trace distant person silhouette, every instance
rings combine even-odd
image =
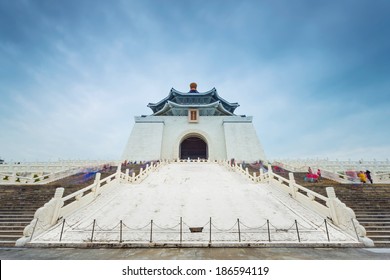
[[[373,184],[373,181],[371,176],[371,172],[368,170],[366,170],[365,175],[366,173],[366,178],[371,182],[369,183]]]

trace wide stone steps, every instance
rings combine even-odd
[[[56,188],[61,187],[65,187],[64,196],[65,196],[92,184],[94,180],[94,176],[89,176],[86,180],[84,174],[76,174],[49,184],[43,185],[28,185],[0,186],[0,246],[14,246],[16,240],[23,236],[23,230],[32,220],[37,209],[41,207],[53,197]],[[102,179],[116,172],[114,167],[113,169],[102,171]]]
[[[368,237],[374,241],[375,246],[384,247],[390,247],[390,185],[358,185],[348,184],[350,185],[340,184],[327,180],[327,184],[320,183],[308,183],[303,181],[302,179],[304,175],[300,174],[295,176],[297,183],[302,185],[316,192],[326,196],[326,187],[330,186],[334,187],[336,195],[341,201],[354,210],[357,219],[361,225],[365,227]]]
[[[376,242],[375,240],[375,245],[378,247],[390,247],[390,241],[385,241],[377,240]]]
[[[14,218],[12,217],[19,218],[32,218],[34,215],[34,213],[4,213],[0,212],[1,217],[0,218]]]
[[[24,227],[28,225],[31,221],[32,220],[27,220],[25,221],[14,221],[0,222],[0,225],[3,227],[7,227],[22,226]],[[1,231],[0,233],[1,235]]]
[[[0,211],[0,216],[16,215],[21,216],[25,215],[29,216],[33,216],[36,210],[35,208],[35,210],[27,211],[23,209],[18,209],[14,210]]]
[[[370,238],[375,242],[373,243],[378,243],[376,242],[381,241],[382,244],[390,243],[390,235],[371,235]]]
[[[373,223],[374,222],[378,223],[378,222],[382,223],[386,222],[390,223],[390,218],[374,217],[360,217],[358,218],[359,222],[364,223],[371,223],[369,222]]]
[[[4,210],[3,208],[0,212],[0,246],[14,246],[16,240],[23,236],[23,231],[26,226],[33,220],[36,209],[42,205],[33,209],[26,210],[26,209],[10,209]]]
[[[368,215],[378,215],[382,216],[385,215],[389,215],[390,212],[386,210],[388,209],[379,209],[381,210],[375,209],[368,209],[370,210],[359,209],[355,210],[354,208],[355,215],[358,216],[362,213],[366,213]]]
[[[19,235],[23,233],[23,229],[21,230],[12,230],[6,229],[8,230],[3,230],[0,235],[1,236],[2,236],[16,235],[21,236]]]
[[[33,219],[31,218],[26,218],[20,217],[8,218],[0,217],[0,223],[5,222],[3,223],[12,222],[29,222]]]
[[[390,226],[390,222],[375,221],[367,222],[361,222],[358,220],[363,226],[373,226],[377,227]]]
[[[368,231],[367,229],[367,234],[371,235],[372,236],[378,237],[385,236],[390,238],[390,230],[373,231]]]
[[[0,234],[0,246],[11,245],[13,246],[15,244],[16,240],[20,238],[23,234],[23,232],[19,233],[11,234]]]
[[[6,240],[4,239],[0,240],[0,246],[3,247],[13,247],[15,245],[15,241],[13,237],[12,240]]]
[[[7,226],[0,224],[0,232],[4,232],[8,230],[19,231],[19,232],[23,232],[23,231],[25,227],[24,225],[15,225]]]
[[[363,218],[367,217],[368,218],[373,217],[377,217],[377,218],[381,217],[386,218],[386,217],[390,218],[390,214],[389,214],[385,212],[359,212],[355,211],[356,216],[359,217]]]
[[[390,231],[390,225],[386,226],[378,226],[380,227],[373,225],[368,225],[370,224],[366,225],[365,226],[366,231],[375,230],[373,229],[377,230],[382,231],[380,230]]]

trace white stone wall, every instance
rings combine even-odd
[[[164,122],[137,122],[137,119],[133,128],[127,144],[123,153],[122,158],[123,160],[138,161],[142,161],[157,160],[161,158],[161,152],[162,138],[164,127]]]
[[[238,161],[245,161],[252,162],[266,159],[264,152],[251,120],[249,121],[232,120],[226,119],[223,124],[225,133],[226,145],[226,149],[227,159],[233,158]]]
[[[190,136],[196,136],[203,139],[207,143],[208,149],[208,155],[210,160],[225,160],[233,158],[237,160],[255,161],[261,159],[266,159],[253,126],[251,117],[231,116],[200,116],[198,123],[190,123],[187,116],[147,116],[145,117],[136,117],[134,127],[132,131],[127,145],[123,154],[122,159],[132,161],[165,159],[172,160],[179,158],[180,154],[180,143]]]

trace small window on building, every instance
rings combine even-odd
[[[194,123],[198,122],[199,111],[195,109],[192,109],[188,110],[189,123],[190,122],[194,122]]]

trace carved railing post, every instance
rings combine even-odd
[[[115,178],[116,180],[120,180],[121,170],[121,163],[119,163],[117,169]]]
[[[268,182],[270,182],[274,179],[273,176],[272,166],[270,163],[268,166]]]
[[[263,181],[264,179],[264,172],[262,168],[260,168],[260,176],[259,174],[260,181]]]
[[[63,195],[64,191],[64,188],[57,188],[55,192],[54,196],[51,201],[54,205],[54,207],[52,215],[51,225],[57,224],[56,223],[59,217],[60,210],[64,203],[62,200]]]
[[[37,210],[34,215],[34,219],[30,223],[30,224],[26,226],[23,232],[23,237],[17,240],[15,244],[17,246],[24,246],[27,242],[31,241],[30,238],[34,230],[34,236],[48,229],[57,222],[61,208],[64,204],[62,197],[64,192],[64,188],[57,188],[55,192],[54,197],[42,207]]]
[[[327,187],[326,190],[328,197],[327,205],[330,209],[330,213],[333,223],[350,234],[351,236],[358,235],[358,242],[363,242],[367,246],[374,246],[373,241],[366,236],[366,231],[364,227],[360,224],[356,218],[354,211],[339,200],[336,196],[334,189],[331,187]]]
[[[339,225],[336,208],[336,200],[337,198],[333,187],[327,187],[326,190],[327,195],[328,199],[327,206],[328,206],[330,211],[330,215],[332,220],[335,225]]]
[[[94,182],[95,186],[95,197],[98,196],[98,195],[100,191],[100,187],[101,183],[100,184],[101,177],[101,173],[97,172],[99,173],[96,173]]]
[[[126,169],[125,174],[125,182],[128,183],[129,179],[129,169]]]
[[[294,174],[291,172],[289,172],[289,187],[293,198],[296,198],[296,194],[297,190],[295,186],[295,181]]]

